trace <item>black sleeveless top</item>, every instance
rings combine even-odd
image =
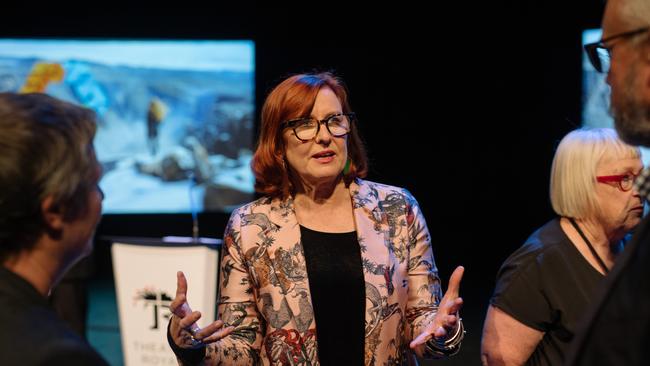
[[[356,232],[342,233],[328,233],[316,231],[300,226],[302,244],[305,258],[316,325],[319,360],[322,366],[335,365],[364,365],[365,285],[360,248]]]

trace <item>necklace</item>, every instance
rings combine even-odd
[[[590,250],[592,254],[596,259],[605,274],[606,274],[610,271],[604,262],[598,254],[592,245],[583,232],[577,224],[573,218],[568,218],[570,222],[582,238],[587,245]]]

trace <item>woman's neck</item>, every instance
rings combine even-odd
[[[608,268],[612,267],[617,256],[620,251],[620,242],[622,238],[620,235],[613,233],[608,233],[606,229],[595,220],[591,219],[573,219],[587,239],[598,255]],[[592,255],[578,231],[568,222],[569,218],[562,218],[567,221],[564,226],[566,231],[575,233],[569,236],[574,243],[579,242],[578,248],[582,254],[588,258]],[[586,251],[590,254],[585,255]],[[565,227],[569,227],[568,231]]]
[[[303,180],[297,186],[296,197],[301,197],[302,200],[308,200],[316,204],[330,204],[335,201],[344,197],[347,195],[348,190],[343,181],[341,176],[335,179],[328,181],[309,182]]]
[[[294,198],[294,204],[298,221],[302,225],[314,230],[326,232],[347,232],[355,230],[351,196],[349,190],[341,179],[336,185],[315,187],[297,192]]]
[[[300,190],[296,193],[294,201],[296,205],[313,207],[326,206],[336,206],[343,202],[348,202],[350,198],[348,189],[342,180],[339,180],[335,182],[316,185],[308,185],[304,184]]]

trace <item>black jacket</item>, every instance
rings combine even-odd
[[[581,330],[574,339],[567,360],[567,365],[648,365],[650,361],[650,217],[646,217],[637,228],[633,237],[606,278],[598,300],[586,317]]]
[[[0,364],[7,366],[58,365],[87,366],[108,366],[105,360],[59,318],[43,296],[29,283],[19,276],[0,265]]]

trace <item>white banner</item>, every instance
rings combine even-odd
[[[215,320],[215,310],[217,286],[217,272],[219,256],[215,246],[191,245],[182,246],[165,244],[161,240],[160,245],[141,245],[125,242],[121,243],[115,242],[112,246],[112,258],[120,327],[121,340],[125,366],[148,365],[177,365],[177,361],[167,342],[166,333],[170,314],[169,305],[175,296],[177,271],[183,271],[188,281],[187,299],[192,309],[200,311],[202,316],[198,323],[201,328]]]

